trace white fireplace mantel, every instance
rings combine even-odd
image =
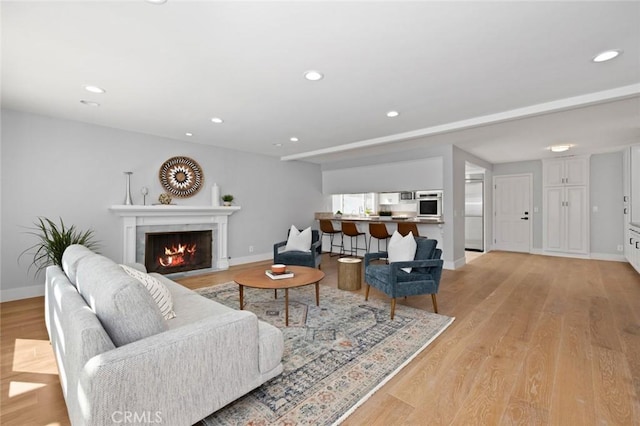
[[[213,259],[215,269],[228,269],[229,265],[227,252],[228,238],[227,223],[230,215],[242,208],[238,206],[195,206],[161,205],[142,206],[138,205],[113,205],[108,209],[122,218],[123,232],[123,263],[131,263],[136,262],[136,228],[140,226],[199,224],[218,224],[216,259]]]

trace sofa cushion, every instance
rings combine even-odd
[[[416,253],[417,244],[411,231],[404,237],[395,230],[388,244],[388,259],[389,263],[405,261],[413,261],[415,257]],[[402,268],[403,271],[410,273],[412,268],[408,267],[409,268]]]
[[[92,254],[80,259],[77,268],[77,282],[76,286],[80,294],[95,313],[116,346],[121,346],[158,333],[166,330],[167,326],[158,307],[149,293],[137,280],[129,276],[119,265],[104,256]]]
[[[96,254],[86,247],[78,244],[74,244],[66,248],[63,254],[62,261],[62,268],[71,283],[76,287],[77,273],[77,269],[79,261],[86,256]]]
[[[175,318],[176,315],[173,309],[173,299],[171,294],[164,284],[157,279],[150,275],[137,269],[122,264],[120,265],[127,274],[136,279],[147,289],[158,306],[165,320],[169,320]]]
[[[293,224],[290,229],[287,241],[285,248],[285,252],[288,251],[296,251],[309,252],[312,242],[312,234],[310,226],[302,231],[299,231]]]
[[[417,237],[416,239],[417,247],[415,257],[416,260],[436,259],[439,258],[437,251],[437,240],[433,239],[429,239],[425,237]],[[423,273],[430,273],[430,268],[419,267],[414,270]]]

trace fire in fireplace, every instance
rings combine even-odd
[[[166,274],[208,268],[212,268],[212,230],[198,231],[158,232],[145,234],[145,265],[148,271]]]

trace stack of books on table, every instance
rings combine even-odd
[[[276,280],[281,279],[290,278],[294,276],[293,272],[287,269],[284,273],[278,274],[273,273],[271,270],[265,270],[265,274],[270,278]]]

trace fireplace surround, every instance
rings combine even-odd
[[[197,269],[202,272],[217,270],[224,270],[229,268],[228,253],[228,217],[241,208],[238,206],[194,206],[158,205],[148,206],[126,205],[114,205],[108,209],[121,218],[123,246],[122,263],[144,263],[145,233],[164,232],[211,231],[212,238],[211,251],[211,264],[210,268]]]

